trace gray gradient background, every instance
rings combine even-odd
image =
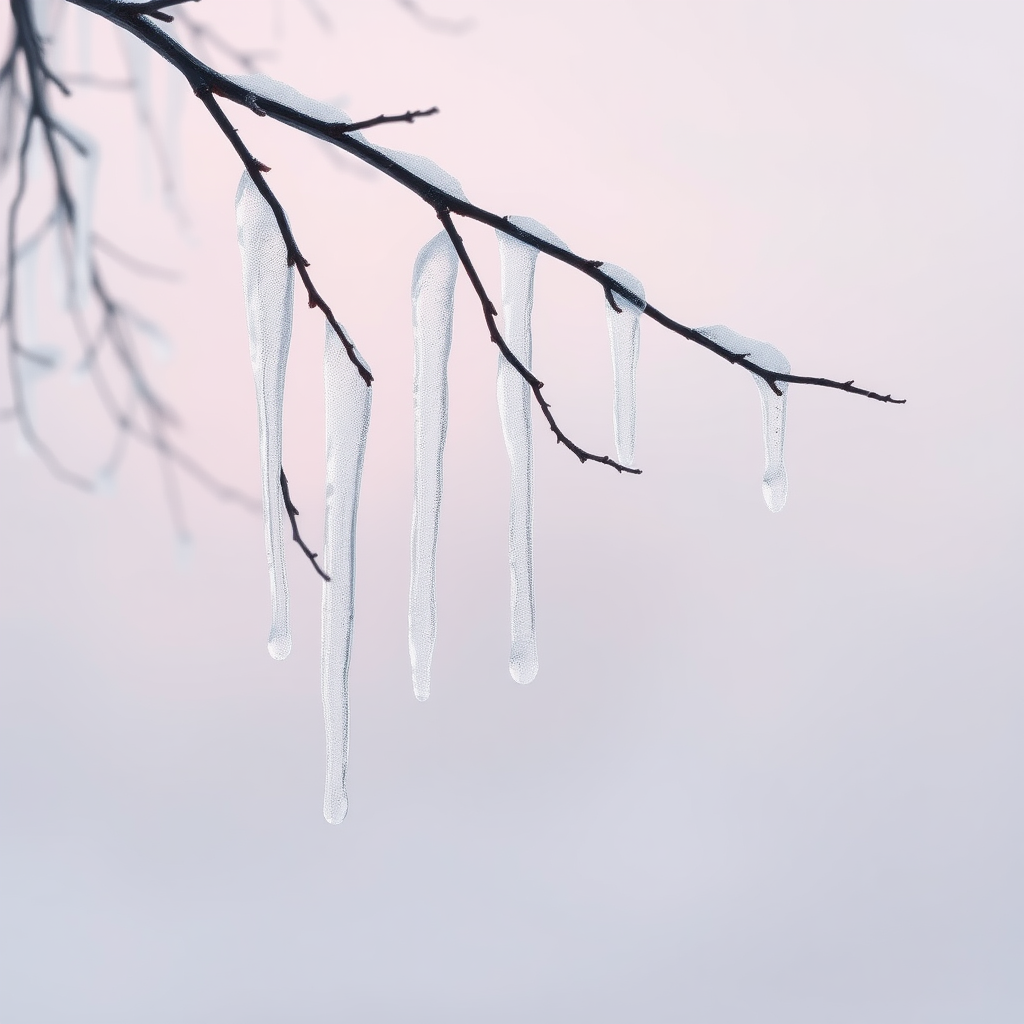
[[[58,485],[5,434],[0,457],[0,1018],[5,1022],[154,1022],[685,1022],[689,1024],[1016,1024],[1024,1019],[1021,604],[1022,274],[1024,263],[1022,12],[1020,4],[451,3],[446,9],[478,18],[475,32],[457,39],[426,33],[392,4],[338,3],[336,33],[319,40],[295,3],[272,72],[325,99],[347,92],[355,116],[439,103],[441,118],[380,133],[381,141],[434,156],[483,206],[540,218],[583,254],[622,264],[643,279],[652,301],[691,324],[723,323],[782,347],[798,372],[827,373],[909,397],[903,409],[806,389],[790,394],[788,508],[773,517],[761,501],[758,396],[747,376],[657,329],[646,326],[640,372],[639,480],[577,464],[538,430],[537,565],[541,676],[524,689],[507,678],[506,470],[494,405],[494,359],[468,289],[459,294],[446,500],[439,557],[439,636],[431,701],[412,699],[405,635],[411,456],[409,281],[413,256],[437,223],[399,189],[323,159],[311,144],[239,110],[232,115],[272,174],[319,281],[378,374],[360,526],[349,821],[335,829],[323,823],[317,580],[293,560],[294,654],[283,664],[265,656],[268,604],[260,522],[186,487],[195,544],[185,564],[175,553],[152,460],[133,453],[113,497],[85,497]],[[239,170],[194,103],[184,116],[184,190],[193,228],[184,238],[140,191],[138,147],[126,101],[80,105],[108,160],[99,221],[126,246],[186,270],[182,285],[138,284],[138,299],[175,337],[176,354],[157,374],[184,418],[181,441],[224,478],[254,492],[258,459],[231,204]],[[591,447],[610,447],[610,376],[600,293],[543,260],[537,284],[536,365],[568,430]],[[286,463],[313,540],[322,499],[318,319],[299,305],[288,396]],[[49,431],[85,467],[97,463],[103,427],[72,420],[57,380],[39,398]],[[208,0],[201,13],[255,44],[276,32],[265,4]],[[465,236],[492,283],[498,266],[492,237],[469,226]]]

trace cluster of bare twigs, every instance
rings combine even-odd
[[[28,446],[59,479],[85,490],[93,490],[114,474],[132,439],[154,450],[160,462],[169,508],[179,536],[188,535],[175,472],[182,470],[219,497],[255,507],[253,500],[218,481],[173,442],[170,435],[176,416],[150,382],[139,355],[138,333],[155,330],[149,320],[129,303],[113,294],[104,271],[104,261],[115,262],[140,275],[174,277],[170,272],[137,259],[92,229],[87,210],[88,197],[75,194],[68,162],[95,160],[95,152],[85,136],[55,114],[51,97],[53,89],[70,96],[70,87],[50,65],[31,0],[11,0],[14,33],[0,72],[0,172],[12,172],[13,193],[7,211],[4,253],[3,303],[0,324],[4,336],[10,399],[0,416],[15,423]],[[28,263],[46,243],[55,247],[62,275],[63,305],[67,322],[81,349],[77,370],[88,377],[101,407],[115,428],[110,452],[97,473],[89,474],[68,465],[42,435],[34,418],[28,382],[32,374],[56,368],[56,357],[26,334],[25,324],[35,316],[24,288]],[[41,212],[27,203],[33,149],[37,149],[52,191]],[[79,75],[75,85],[123,88],[132,83]]]
[[[267,166],[250,152],[220,103],[226,100],[313,136],[352,155],[412,191],[433,208],[450,238],[480,301],[490,339],[527,382],[555,437],[583,462],[597,461],[623,472],[640,472],[613,459],[584,450],[561,429],[542,390],[544,385],[508,348],[498,327],[496,309],[453,222],[453,215],[468,218],[510,235],[595,280],[616,310],[616,295],[638,306],[647,316],[670,331],[759,376],[777,392],[781,383],[809,385],[836,389],[882,402],[901,401],[844,381],[776,372],[759,365],[747,354],[730,351],[633,294],[602,269],[602,261],[586,259],[438,187],[365,140],[359,133],[382,123],[413,120],[436,113],[436,108],[382,116],[354,123],[325,122],[283,103],[258,95],[208,65],[160,26],[179,17],[198,48],[220,50],[247,70],[255,70],[258,55],[243,53],[176,9],[195,0],[147,0],[135,4],[121,0],[67,0],[135,36],[179,71],[220,129],[274,213],[289,257],[305,287],[309,306],[320,309],[340,337],[368,387],[373,381],[323,296],[317,291],[279,199],[266,181]],[[81,152],[82,142],[50,113],[46,90],[68,88],[48,68],[27,0],[10,0],[17,28],[14,43],[0,74],[0,93],[7,108],[22,110],[17,158],[19,188],[8,221],[7,287],[4,314],[15,399],[12,411],[29,441],[56,473],[84,487],[90,482],[64,469],[37,436],[17,384],[19,361],[32,358],[19,343],[17,327],[17,265],[25,243],[19,243],[19,213],[24,187],[26,157],[36,125],[41,133],[55,178],[54,212],[43,229],[59,232],[66,249],[74,245],[77,211],[67,181],[61,147],[66,145]],[[87,241],[89,286],[104,313],[99,331],[92,336],[80,328],[92,376],[121,431],[154,446],[168,470],[175,464],[194,473],[196,469],[167,441],[168,411],[146,382],[132,351],[131,326],[137,315],[111,298],[104,286],[95,255],[104,249],[94,236]],[[115,402],[99,368],[98,352],[111,349],[132,386],[128,402]],[[285,501],[296,539],[319,572],[314,555],[298,536],[293,504]],[[14,133],[14,118],[7,117],[5,135]]]

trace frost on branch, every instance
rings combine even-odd
[[[538,666],[533,558],[533,479],[532,390],[514,366],[499,352],[497,387],[498,408],[510,465],[509,556],[511,583],[511,640],[509,668],[513,679],[524,685],[536,677]],[[527,369],[532,369],[532,313],[534,280],[538,249],[497,229],[500,259],[505,343]],[[562,248],[565,244],[539,222],[523,217],[509,217],[513,225]]]
[[[323,122],[349,124],[353,121],[345,112],[330,104],[312,99],[290,86],[261,73],[241,75],[229,75],[225,77],[257,98],[264,98],[291,108],[299,113]]]
[[[307,116],[329,124],[352,124],[352,118],[346,113],[333,105],[312,99],[288,85],[263,74],[225,76],[258,99],[263,98],[279,103]],[[349,137],[380,153],[399,166],[423,179],[443,193],[463,200],[468,199],[459,181],[429,158],[377,145],[371,141],[360,131],[349,132]]]
[[[341,823],[347,812],[346,774],[348,754],[348,679],[354,618],[356,523],[361,478],[370,414],[372,389],[366,385],[329,321],[326,325],[324,376],[326,432],[326,496],[323,565],[330,580],[323,583],[322,610],[321,683],[327,747],[324,816],[329,823]]]
[[[619,462],[626,466],[634,466],[636,422],[636,373],[639,355],[640,321],[646,302],[639,306],[613,289],[606,296],[605,308],[611,346],[613,373],[613,417],[614,439]],[[642,301],[645,297],[643,287],[639,280],[620,267],[605,262],[600,269]]]
[[[250,346],[250,354],[257,399],[263,499],[265,544],[271,586],[272,622],[267,648],[274,659],[286,658],[291,650],[287,572],[284,558],[283,501],[281,493],[282,419],[285,377],[292,327],[294,271],[288,264],[285,244],[272,210],[257,189],[248,173],[243,174],[236,195],[236,217]]]
[[[784,450],[788,383],[780,381],[776,383],[782,395],[776,394],[771,387],[761,376],[751,373],[760,393],[765,457],[765,470],[762,483],[763,496],[769,509],[774,512],[781,511],[785,504],[788,491],[788,483],[784,460]],[[747,338],[722,325],[698,328],[700,333],[710,340],[736,354],[748,354],[751,360],[767,370],[779,373],[789,373],[791,368],[788,359],[777,349],[766,343]]]
[[[458,256],[447,234],[441,231],[422,248],[413,266],[412,305],[414,336],[414,441],[415,445],[414,500],[411,541],[411,572],[409,610],[409,643],[415,697],[424,701],[429,695],[431,662],[436,636],[436,603],[435,598],[436,550],[443,481],[443,460],[448,418],[448,392],[447,367],[451,344],[454,291],[459,264]]]

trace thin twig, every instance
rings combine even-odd
[[[449,210],[443,207],[437,213],[478,296],[491,340],[498,348],[504,358],[511,364],[530,387],[534,396],[558,442],[564,445],[584,463],[592,461],[607,465],[621,472],[640,474],[641,470],[623,465],[607,456],[599,456],[586,451],[574,443],[559,427],[551,411],[550,405],[541,393],[543,384],[518,358],[507,345],[497,327],[496,319],[497,313],[468,254],[463,240],[455,228]]]
[[[290,495],[287,477],[282,466],[280,474],[280,485],[285,508],[291,523],[293,539],[309,560],[317,572],[326,582],[330,582],[330,576],[325,572],[317,561],[318,554],[311,551],[301,537],[297,522],[299,512],[292,501]]]
[[[592,278],[605,290],[610,290],[643,309],[644,314],[666,328],[722,358],[759,376],[775,388],[781,382],[831,388],[886,403],[902,404],[904,400],[855,386],[851,381],[839,381],[824,377],[777,373],[759,365],[745,355],[738,355],[712,341],[695,329],[676,321],[625,288],[601,269],[602,263],[582,257],[515,225],[508,219],[450,194],[396,161],[376,147],[334,123],[321,121],[267,97],[257,97],[260,111],[271,118],[341,148],[405,186],[438,211],[444,207],[452,214],[471,219],[508,234]],[[157,26],[135,15],[132,5],[116,0],[68,0],[117,24],[138,37],[181,71],[203,101],[207,91],[244,106],[250,106],[253,100],[251,92],[205,65]]]

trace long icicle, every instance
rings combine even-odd
[[[785,505],[788,493],[788,480],[784,459],[788,383],[777,382],[781,395],[775,393],[769,384],[761,377],[751,373],[760,394],[762,410],[762,423],[765,458],[765,469],[762,482],[762,493],[768,508],[774,512],[780,512]],[[697,329],[707,338],[737,354],[747,354],[760,366],[774,372],[789,373],[791,368],[786,356],[770,344],[745,337],[722,324]]]
[[[632,466],[634,462],[636,423],[636,373],[639,355],[640,321],[645,305],[636,305],[611,289],[606,295],[605,307],[612,353],[614,397],[613,402],[613,419],[614,439],[619,462],[626,466]],[[644,299],[643,287],[638,279],[620,267],[605,262],[600,269],[639,298]]]
[[[454,291],[459,264],[457,254],[447,234],[442,231],[423,246],[413,266],[412,297],[414,337],[414,423],[415,449],[414,502],[411,537],[411,572],[409,610],[409,642],[414,694],[421,701],[429,697],[431,661],[436,637],[436,603],[435,599],[436,551],[443,480],[443,459],[448,417],[447,365],[451,344]]]
[[[326,498],[323,560],[324,569],[330,579],[323,584],[322,609],[321,684],[326,736],[326,771],[324,815],[329,824],[341,823],[348,810],[346,775],[348,755],[348,681],[354,617],[357,509],[371,407],[372,389],[365,384],[334,329],[327,322],[324,355],[324,379],[326,431]]]
[[[262,479],[265,546],[271,585],[272,623],[267,647],[273,659],[286,659],[291,649],[287,571],[284,557],[283,504],[280,486],[282,445],[282,420],[285,376],[292,329],[294,270],[288,263],[285,245],[272,211],[247,172],[243,174],[236,195],[237,233],[241,256],[252,369],[256,390]]]
[[[532,391],[519,372],[499,353],[498,357],[497,400],[510,467],[509,546],[511,615],[510,674],[517,683],[528,684],[536,677],[539,667],[536,637],[536,611],[533,566],[533,470]],[[534,282],[538,250],[498,230],[505,342],[527,369],[532,367],[532,315]],[[529,218],[509,217],[512,224],[564,248],[564,244],[543,225]]]

